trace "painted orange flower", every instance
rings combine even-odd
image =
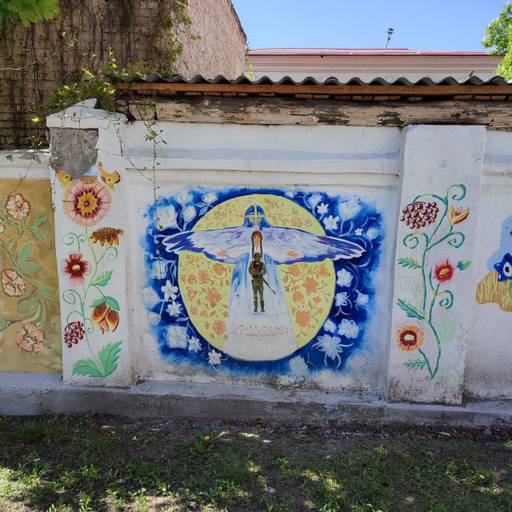
[[[304,295],[299,291],[295,291],[294,293],[293,291],[292,297],[295,302],[300,302],[304,300]]]
[[[299,265],[295,264],[290,266],[289,265],[288,272],[295,277],[299,277],[301,274],[301,269]]]
[[[455,269],[453,265],[446,259],[446,262],[436,265],[434,272],[435,278],[440,282],[444,282],[448,281],[453,277]]]
[[[318,270],[318,275],[321,277],[327,277],[329,276],[329,272],[325,266],[326,265],[322,265]]]
[[[207,298],[212,306],[214,306],[222,299],[221,295],[217,292],[215,288],[209,288],[207,291]]]
[[[220,263],[216,263],[215,265],[214,263],[213,269],[214,273],[218,275],[223,275],[225,271],[225,267],[221,264]]]
[[[71,282],[77,284],[82,284],[85,279],[85,275],[89,272],[90,266],[89,262],[83,259],[83,255],[80,253],[70,253],[67,258],[63,262],[63,272],[68,275]]]
[[[304,310],[298,310],[295,315],[295,319],[298,325],[302,327],[307,327],[309,324],[311,320],[311,316],[309,312]]]
[[[318,290],[318,286],[319,284],[315,279],[311,278],[307,278],[304,282],[304,286],[306,289],[308,294],[314,293]]]
[[[44,336],[44,332],[36,326],[35,322],[30,322],[23,324],[21,328],[16,337],[16,342],[19,347],[23,350],[29,352],[40,352],[43,347]]]
[[[188,284],[192,285],[196,284],[197,281],[195,276],[193,275],[188,275],[186,279]]]
[[[9,269],[2,271],[0,275],[2,287],[5,294],[11,297],[17,296],[21,296],[24,292],[26,288],[25,282],[15,269]]]
[[[64,212],[77,224],[83,226],[92,226],[98,223],[104,217],[111,207],[111,194],[108,188],[104,185],[98,183],[95,177],[88,177],[95,180],[91,183],[84,183],[82,179],[71,181],[65,190],[63,200]]]
[[[16,220],[22,220],[26,218],[30,212],[30,205],[21,194],[12,194],[8,196],[5,207],[9,216]]]
[[[119,324],[119,315],[118,311],[109,306],[106,301],[102,301],[102,302],[95,306],[91,318],[93,322],[97,324],[103,334],[111,329],[114,331],[116,330]]]
[[[397,329],[396,334],[396,340],[399,346],[400,350],[407,351],[411,351],[419,349],[423,345],[424,341],[424,333],[417,325],[411,324]]]
[[[459,210],[454,209],[456,208],[451,207],[449,210],[448,217],[449,222],[451,225],[455,225],[460,223],[462,222],[469,216],[470,210],[469,208],[463,208]]]
[[[198,279],[200,284],[205,284],[209,282],[210,281],[210,277],[207,271],[203,270],[200,270],[198,275]]]
[[[103,182],[108,186],[110,190],[114,191],[115,185],[120,182],[121,178],[119,172],[115,171],[108,173],[105,169],[101,162],[98,163],[98,168],[100,172],[100,176]]]
[[[215,320],[213,328],[215,333],[220,336],[220,335],[224,334],[225,330],[225,322],[221,320]]]
[[[119,246],[119,237],[123,235],[123,231],[124,230],[110,227],[104,227],[94,231],[90,236],[91,241],[94,243],[99,243],[102,247],[106,244],[110,246]]]

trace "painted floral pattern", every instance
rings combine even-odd
[[[7,180],[2,181],[2,187],[11,190],[4,195],[0,192],[2,208],[0,212],[0,371],[59,371],[61,367],[60,346],[57,342],[57,328],[59,311],[56,291],[57,285],[54,264],[54,244],[52,236],[54,231],[51,225],[51,206],[49,189],[42,180],[25,180],[22,184],[17,180]]]
[[[451,281],[456,275],[469,267],[470,261],[460,260],[455,263],[449,258],[432,262],[431,249],[447,246],[455,250],[460,248],[465,242],[465,234],[453,227],[468,218],[470,211],[469,207],[453,206],[466,198],[466,187],[460,183],[449,187],[444,196],[433,194],[421,194],[403,208],[401,219],[411,230],[404,237],[402,241],[404,247],[413,252],[412,256],[398,258],[398,264],[413,273],[411,290],[417,291],[411,298],[399,297],[397,303],[407,318],[418,321],[399,328],[396,332],[396,341],[400,350],[408,352],[417,351],[418,357],[407,360],[404,364],[411,369],[426,370],[430,379],[436,378],[440,367],[443,343],[449,341],[451,334],[443,327],[438,310],[447,311],[452,308],[455,298],[454,294],[449,288]],[[452,325],[451,320],[445,318],[444,325]],[[429,343],[429,353],[424,349]]]
[[[112,196],[121,178],[117,170],[109,174],[98,162],[99,176],[87,176],[73,180],[64,172],[57,176],[64,189],[63,198],[63,210],[70,220],[81,229],[68,232],[64,238],[64,244],[70,248],[61,268],[71,287],[62,292],[63,301],[72,307],[67,312],[63,334],[64,344],[70,349],[81,342],[86,344],[90,357],[75,361],[72,371],[74,375],[94,377],[108,377],[117,369],[122,341],[105,343],[100,349],[95,348],[96,332],[102,335],[116,331],[120,320],[120,307],[116,298],[108,294],[108,287],[115,269],[115,261],[118,256],[118,247],[124,231],[116,227],[106,226],[98,228],[91,232],[90,228],[103,220],[111,208]]]

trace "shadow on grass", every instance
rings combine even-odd
[[[95,416],[69,416],[36,418],[0,418],[0,510],[73,511],[157,510],[300,511],[304,510],[365,512],[378,511],[512,511],[512,493],[508,444],[505,439],[483,443],[464,436],[447,438],[412,432],[382,432],[350,433],[316,428],[280,427],[185,421],[163,422],[152,421],[140,422]]]

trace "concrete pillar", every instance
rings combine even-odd
[[[124,160],[121,155],[121,133],[125,120],[124,116],[94,109],[95,100],[87,100],[47,118],[51,136],[52,181],[55,211],[57,260],[59,269],[60,298],[63,350],[63,376],[65,382],[101,386],[129,386],[133,380],[128,343],[128,322],[126,260],[126,205],[125,196],[126,180]]]
[[[480,126],[431,126],[409,126],[404,132],[402,190],[397,236],[388,392],[389,400],[434,403],[459,404],[462,399],[466,345],[470,335],[475,310],[473,269],[471,265],[475,248],[480,182],[483,171],[486,129]]]

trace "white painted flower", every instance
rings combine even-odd
[[[211,350],[208,354],[208,363],[215,366],[221,364],[222,358],[221,354],[220,353],[215,351],[216,350]]]
[[[207,192],[209,193],[205,193],[202,197],[203,202],[208,205],[210,205],[217,200],[218,197],[216,193],[214,192]]]
[[[329,208],[328,204],[324,203],[322,203],[317,206],[317,212],[319,215],[323,215],[326,214]]]
[[[324,353],[324,364],[327,364],[327,359],[331,359],[337,362],[337,367],[339,367],[341,363],[340,355],[343,351],[343,348],[351,346],[342,344],[341,339],[337,336],[332,336],[325,334],[318,337],[318,341],[313,345],[313,347]]]
[[[193,336],[191,336],[188,340],[188,350],[191,352],[196,352],[200,351],[201,347],[201,345],[200,341],[197,337]]]
[[[322,199],[322,195],[318,193],[315,193],[311,195],[307,200],[308,205],[314,210],[315,208]]]
[[[157,221],[159,229],[165,229],[175,227],[177,227],[176,218],[176,213],[175,209],[173,205],[167,205],[169,206],[161,207],[157,208]]]
[[[142,291],[144,303],[147,305],[145,306],[151,307],[155,305],[160,302],[160,298],[158,294],[154,289],[150,287],[145,287]]]
[[[170,348],[179,348],[183,349],[187,348],[186,328],[172,325],[167,328],[167,343]]]
[[[378,237],[380,233],[378,228],[374,227],[370,227],[367,231],[366,233],[366,237],[370,240],[373,240],[377,238]]]
[[[155,325],[159,323],[160,321],[160,316],[158,313],[152,312],[150,312],[146,315],[148,316],[148,320],[151,324]]]
[[[152,269],[151,276],[154,279],[163,279],[166,277],[167,271],[167,262],[163,260],[158,260],[153,263]]]
[[[353,275],[348,271],[346,269],[342,269],[337,272],[337,285],[341,287],[349,287],[351,284],[353,279]]]
[[[339,218],[338,216],[334,217],[332,215],[328,215],[323,221],[325,228],[333,231],[337,229]]]
[[[368,305],[369,301],[369,296],[366,294],[358,292],[358,295],[356,300],[356,304],[360,306],[364,306]]]
[[[189,205],[185,207],[183,211],[183,215],[185,222],[188,222],[194,218],[195,218],[196,214],[196,211],[194,207],[190,205]]]
[[[351,338],[352,339],[357,337],[359,333],[359,327],[353,320],[349,319],[343,319],[340,324],[338,329],[338,333],[343,336],[347,338]]]
[[[5,230],[5,223],[1,218],[0,220],[0,234],[4,232]]]
[[[182,190],[177,194],[176,198],[177,202],[181,205],[183,205],[192,200],[192,195],[188,192],[186,190]]]
[[[336,325],[332,320],[328,319],[324,324],[324,330],[326,330],[328,332],[334,333],[336,330]]]
[[[167,280],[164,286],[161,287],[161,290],[164,294],[164,300],[167,301],[172,300],[174,301],[178,295],[179,291],[178,287],[173,285],[170,280]]]
[[[338,210],[342,219],[345,220],[349,219],[357,215],[361,209],[361,204],[357,198],[353,198],[346,201],[339,203]]]
[[[166,309],[167,313],[171,316],[179,316],[181,312],[181,304],[180,304],[176,302],[171,302],[167,307]]]
[[[348,293],[346,292],[338,292],[335,296],[335,303],[336,307],[340,307],[345,306],[348,304]]]
[[[363,232],[363,231],[361,228],[357,228],[355,231],[355,235],[358,236],[362,236]]]
[[[289,366],[291,374],[297,377],[306,377],[309,373],[309,369],[307,364],[303,357],[299,356],[296,356],[289,361]]]
[[[290,198],[293,198],[295,195],[295,191],[291,190],[287,190],[285,193],[286,196]]]

